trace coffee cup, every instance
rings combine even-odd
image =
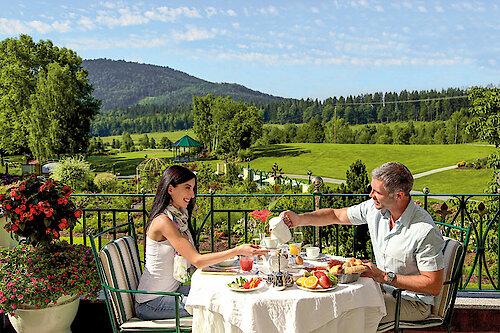
[[[269,249],[276,249],[278,245],[278,239],[276,238],[266,237],[262,240],[264,240],[265,247]]]
[[[306,254],[308,258],[315,258],[319,256],[320,251],[319,247],[307,247],[306,250]]]
[[[289,241],[291,238],[291,234],[289,229],[283,221],[284,220],[280,217],[273,217],[269,222],[269,226],[271,230],[271,235],[277,238],[281,243],[285,243]]]

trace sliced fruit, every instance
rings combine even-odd
[[[318,280],[318,284],[319,282],[320,286],[326,289],[326,288],[330,288],[332,285],[332,283],[329,278],[325,275],[323,276],[321,276]]]
[[[318,283],[319,282],[317,277],[315,276],[310,276],[304,280],[303,285],[304,287],[309,289],[313,289],[317,287]]]
[[[327,274],[327,276],[332,283],[332,285],[337,285],[338,281],[338,279],[335,275],[331,274]]]
[[[313,274],[315,276],[319,279],[320,277],[325,276],[327,275],[322,271],[314,271]]]
[[[302,286],[303,286],[303,284],[306,279],[306,277],[300,277],[296,282],[297,285]]]

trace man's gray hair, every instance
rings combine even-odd
[[[402,164],[398,162],[388,162],[379,166],[372,171],[371,174],[372,179],[376,179],[382,181],[386,190],[392,195],[399,191],[405,192],[403,193],[409,196],[413,185],[413,177],[411,173],[407,167]]]

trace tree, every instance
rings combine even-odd
[[[469,133],[491,144],[494,144],[497,149],[500,145],[500,88],[478,88],[476,87],[469,90],[469,100],[471,104],[470,110],[471,116],[466,128]]]
[[[54,46],[51,41],[40,41],[36,45],[28,35],[21,35],[18,39],[10,38],[3,40],[0,44],[0,120],[0,151],[4,153],[13,153],[28,149],[37,159],[45,159],[66,154],[86,153],[88,144],[88,135],[91,121],[98,111],[100,102],[92,97],[92,88],[87,79],[87,71],[81,67],[82,60],[74,51]]]
[[[165,136],[161,138],[160,143],[160,147],[164,149],[169,149],[171,147],[172,143],[170,139],[166,136]]]
[[[213,149],[212,144],[212,136],[211,129],[213,121],[212,108],[215,99],[212,94],[209,94],[204,97],[193,97],[193,105],[192,110],[194,118],[194,122],[193,127],[194,132],[199,141],[210,151]]]
[[[122,144],[120,148],[120,151],[123,152],[128,152],[133,151],[135,150],[134,143],[129,133],[125,131],[122,135]]]
[[[143,148],[141,149],[145,149],[149,148],[150,141],[148,136],[146,133],[139,138],[139,145]]]
[[[262,118],[259,114],[259,110],[254,106],[248,106],[241,102],[232,101],[230,96],[223,98],[219,97],[215,98],[210,94],[204,97],[193,97],[194,128],[197,137],[205,146],[210,151],[216,151],[222,153],[226,153],[236,156],[239,150],[248,148],[252,144],[262,135]]]

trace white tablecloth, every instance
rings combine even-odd
[[[386,313],[384,301],[379,285],[369,278],[361,278],[356,282],[349,284],[339,284],[334,291],[326,292],[311,292],[301,290],[294,286],[278,292],[271,287],[266,287],[260,290],[251,292],[238,292],[228,289],[227,283],[234,280],[235,276],[208,275],[201,275],[199,269],[192,277],[191,288],[186,305],[187,311],[193,314],[193,332],[298,332],[375,332],[379,321]]]

